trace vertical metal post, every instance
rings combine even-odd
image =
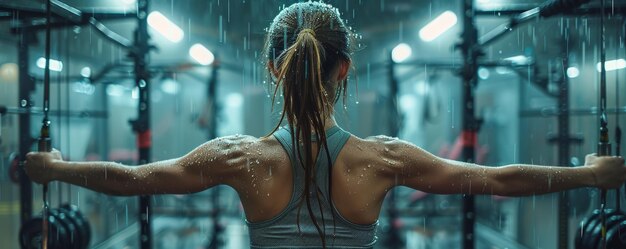
[[[571,163],[569,161],[570,155],[570,147],[569,110],[569,84],[568,77],[561,74],[569,67],[568,56],[564,51],[562,65],[559,80],[558,111],[557,123],[558,121],[558,163],[562,166],[567,166]],[[569,212],[568,202],[569,200],[567,191],[558,193],[559,202],[558,223],[558,249],[568,249]]]
[[[477,140],[477,134],[479,123],[475,115],[475,108],[474,89],[477,84],[478,57],[482,55],[479,49],[478,44],[477,30],[475,26],[473,0],[463,0],[462,12],[463,24],[462,42],[460,45],[463,61],[463,67],[461,72],[462,84],[462,141],[463,145],[462,152],[462,159],[466,162],[473,163],[475,160],[475,147]],[[462,248],[467,249],[473,249],[475,246],[474,226],[475,228],[475,200],[472,194],[467,194],[462,197],[463,201],[462,214]],[[471,183],[467,187],[471,190]]]
[[[150,77],[148,69],[147,69],[150,49],[147,25],[147,20],[149,5],[149,0],[137,0],[137,28],[134,34],[134,45],[130,55],[134,61],[135,82],[139,92],[138,116],[136,120],[130,121],[137,136],[137,144],[139,155],[139,160],[138,164],[145,164],[150,162],[151,158],[151,143],[150,116]],[[150,196],[139,196],[140,249],[152,249],[152,238],[150,209],[151,205]]]
[[[29,113],[19,114],[19,162],[20,196],[20,219],[22,224],[31,219],[33,202],[32,199],[32,183],[23,170],[23,161],[27,152],[29,152],[34,141],[31,132],[31,118]],[[30,95],[34,88],[34,83],[29,74],[29,46],[32,41],[33,36],[28,32],[19,32],[18,49],[18,60],[19,76],[18,95],[19,107],[29,109],[31,105]]]
[[[209,124],[208,135],[209,140],[217,137],[217,116],[220,109],[216,97],[217,86],[219,79],[219,63],[216,59],[212,65],[212,73],[209,79],[207,97],[210,102],[210,113],[212,116]],[[213,225],[213,231],[212,235],[209,239],[209,249],[218,249],[223,247],[221,236],[223,232],[224,228],[219,221],[221,215],[220,202],[221,186],[216,186],[212,188],[211,198],[213,209],[211,213]]]

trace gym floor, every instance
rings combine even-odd
[[[145,69],[151,74],[150,124],[152,128],[151,161],[179,157],[213,137],[237,134],[268,135],[281,115],[272,109],[271,88],[262,56],[266,28],[283,7],[297,1],[275,0],[150,0],[148,24],[149,44],[153,46]],[[477,70],[478,86],[472,89],[476,104],[475,116],[481,120],[475,152],[477,163],[493,166],[521,163],[575,167],[583,165],[586,154],[597,151],[600,36],[599,0],[594,0],[572,12],[527,21],[480,49],[484,54]],[[345,101],[339,100],[335,117],[341,127],[360,137],[383,134],[407,140],[440,157],[462,160],[460,139],[464,124],[463,85],[459,73],[464,61],[458,43],[468,38],[463,35],[463,0],[325,0],[336,7],[358,37]],[[52,145],[73,161],[109,160],[134,166],[139,158],[135,133],[128,121],[138,118],[139,95],[129,51],[88,22],[72,21],[72,13],[57,9],[54,15],[59,25],[51,30],[51,57],[50,114]],[[18,238],[22,221],[19,214],[25,204],[32,207],[32,215],[39,215],[42,205],[41,185],[32,184],[33,191],[27,196],[33,203],[23,203],[21,180],[15,178],[17,161],[13,160],[22,148],[36,149],[35,145],[24,145],[24,133],[37,137],[41,128],[45,28],[45,0],[0,0],[0,106],[6,111],[0,117],[0,234],[1,248],[20,248]],[[599,206],[599,190],[588,188],[561,193],[524,197],[476,196],[475,248],[487,249],[574,248],[578,228]],[[249,248],[248,230],[237,193],[229,187],[218,187],[194,194],[151,196],[153,248]],[[377,248],[463,248],[463,204],[459,195],[434,195],[399,186],[393,203],[386,199],[381,214]],[[90,226],[91,234],[88,249],[142,249],[138,198],[110,196],[55,181],[50,186],[50,207],[56,208],[65,203],[76,205]],[[626,2],[606,1],[611,7],[605,17],[607,110],[611,143],[617,126],[626,124],[626,24],[624,17]],[[94,18],[124,40],[131,41],[137,26],[137,0],[60,0],[64,4]],[[522,12],[541,5],[547,0],[475,0],[475,25],[481,37]],[[616,207],[616,197],[610,191],[606,207]],[[24,93],[31,101],[22,107]],[[30,117],[30,124],[22,124],[24,115]],[[390,243],[391,233],[400,237]],[[215,238],[220,245],[208,247]],[[397,120],[398,130],[388,123]],[[28,46],[18,46],[27,38]]]

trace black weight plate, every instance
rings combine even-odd
[[[601,240],[601,221],[599,216],[596,223],[593,229],[593,231],[588,238],[586,248],[598,248],[600,244]],[[607,213],[606,218],[606,231],[610,230],[612,226],[618,225],[624,216],[621,212],[612,210]]]
[[[592,217],[583,231],[581,248],[584,249],[592,249],[593,247],[592,241],[594,240],[593,237],[597,235],[594,234],[595,227],[601,222],[600,219],[600,210],[598,210],[600,209],[594,210]],[[605,214],[612,212],[612,210],[605,210]]]
[[[75,223],[74,219],[71,218],[68,213],[68,210],[61,208],[57,210],[58,212],[57,216],[61,222],[65,227],[67,231],[67,238],[65,238],[70,246],[68,249],[81,249],[82,243],[81,244],[81,239]]]
[[[626,218],[624,218],[619,224],[615,226],[607,232],[607,249],[621,249],[626,248]]]
[[[88,248],[90,242],[91,234],[90,226],[88,222],[79,210],[77,206],[68,204],[65,204],[60,207],[67,211],[68,216],[75,222],[78,232],[78,234],[81,238],[81,248],[85,249]]]
[[[584,219],[582,223],[578,227],[575,238],[575,248],[578,249],[583,249],[583,242],[586,235],[585,231],[586,231],[591,222],[593,222],[599,214],[599,209],[598,211],[597,209],[593,211],[591,215]]]
[[[69,232],[67,227],[65,223],[59,215],[58,210],[54,209],[49,210],[50,217],[54,218],[54,226],[56,231],[52,231],[50,227],[51,232],[48,238],[50,242],[57,239],[59,247],[47,247],[50,249],[70,249]],[[49,223],[51,227],[53,226],[53,222],[51,220]]]
[[[41,216],[38,216],[31,219],[22,225],[19,232],[19,241],[21,249],[40,249],[42,242],[42,225],[43,220]],[[58,221],[57,217],[51,213],[48,217],[49,232],[48,230],[48,249],[66,249],[68,248],[64,241],[57,239],[66,236],[66,230]]]

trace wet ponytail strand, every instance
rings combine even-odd
[[[292,126],[291,133],[299,163],[304,170],[305,181],[303,195],[300,201],[306,202],[307,210],[318,232],[325,248],[326,243],[323,228],[325,228],[322,207],[320,200],[320,190],[315,181],[315,160],[312,147],[313,142],[317,142],[317,151],[324,149],[328,153],[325,130],[325,120],[332,115],[332,105],[333,101],[329,100],[329,95],[323,84],[322,71],[322,66],[323,47],[315,37],[314,29],[304,28],[298,34],[296,40],[283,54],[282,58],[280,57],[276,60],[280,66],[278,70],[278,83],[275,90],[275,94],[281,84],[284,96],[284,105],[281,120],[286,117],[288,122]],[[314,192],[317,196],[318,205],[322,216],[322,225],[316,220],[312,209],[311,196]],[[302,205],[299,205],[298,214]],[[297,140],[300,145],[295,145]]]

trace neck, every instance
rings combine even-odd
[[[324,121],[325,124],[324,129],[327,130],[336,125],[336,121],[334,117],[335,116],[332,116],[328,118]]]

